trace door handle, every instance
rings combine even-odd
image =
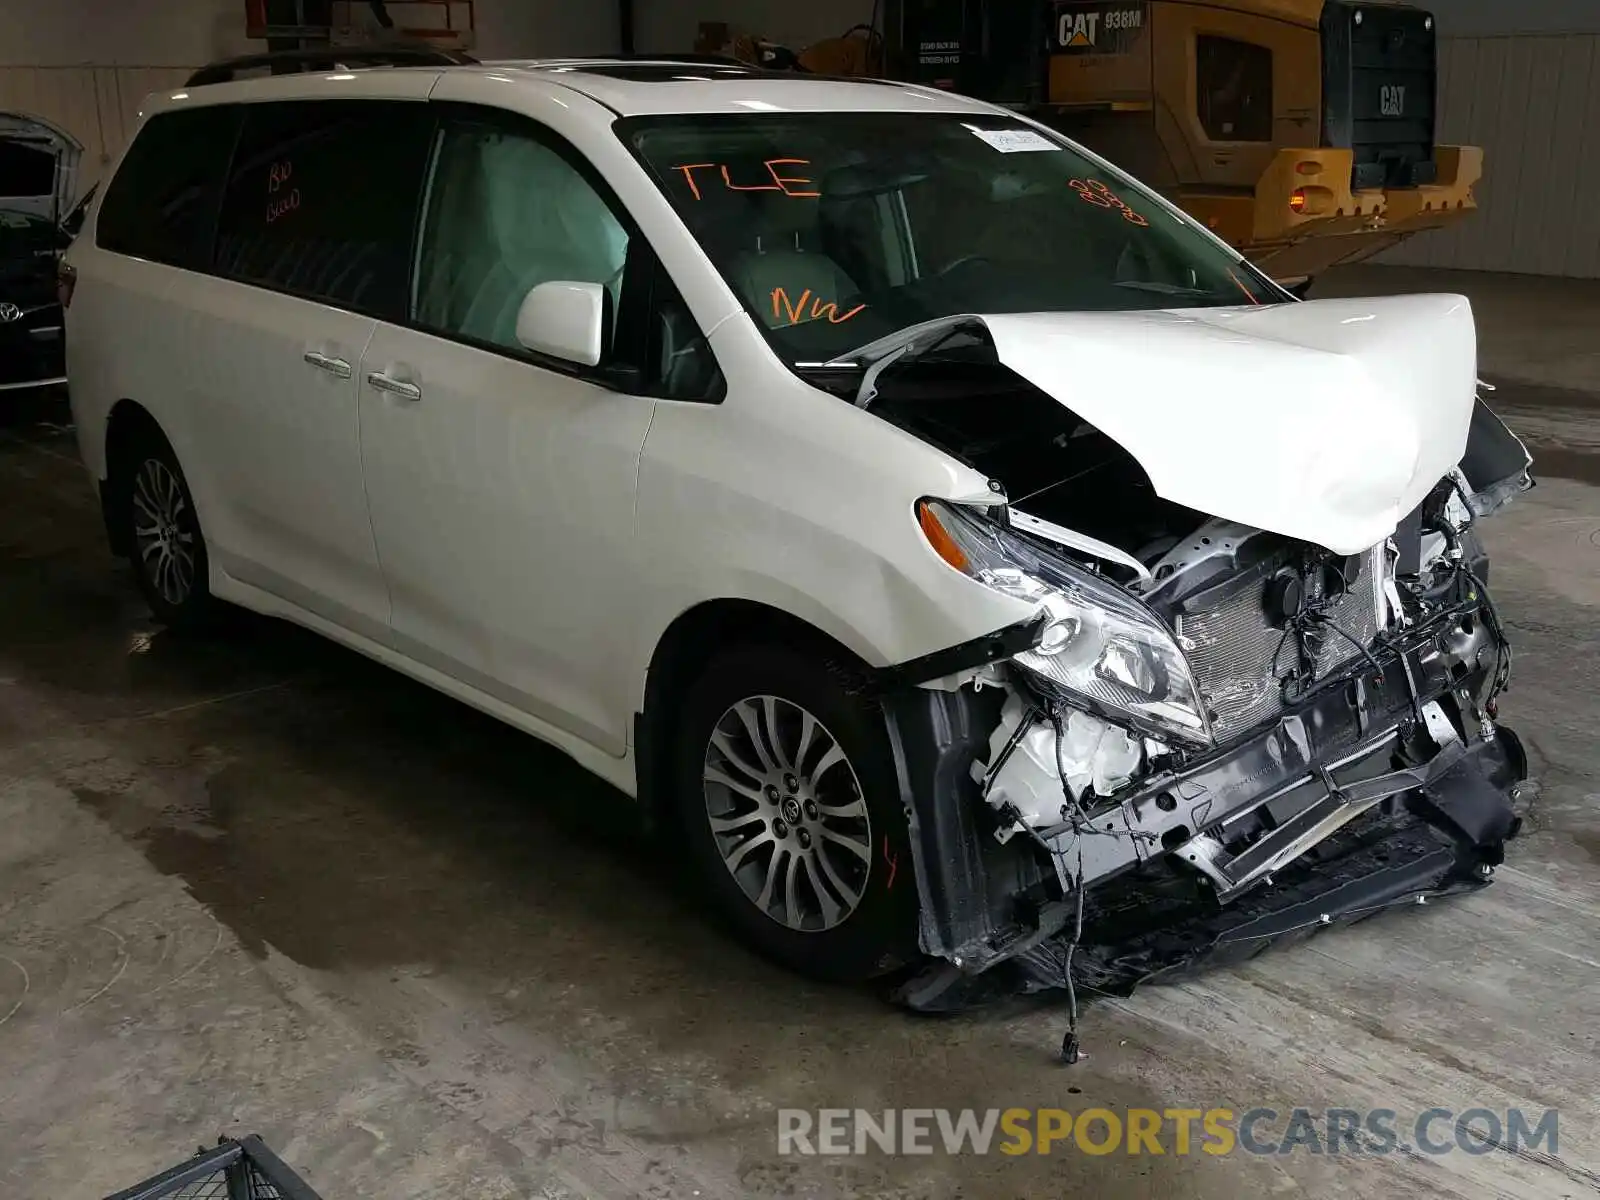
[[[415,402],[422,398],[422,390],[417,384],[395,378],[382,372],[371,372],[366,377],[368,384],[376,390],[388,393],[402,399]]]
[[[350,379],[354,373],[350,364],[345,360],[331,357],[316,351],[308,351],[303,354],[304,361],[341,379]]]

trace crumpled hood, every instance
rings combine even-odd
[[[1462,458],[1476,397],[1476,329],[1468,300],[1457,295],[1419,295],[1383,298],[1325,300],[1254,307],[1110,313],[982,315],[1001,362],[1120,444],[1139,463],[1162,498],[1214,515],[1354,555],[1383,539]]]

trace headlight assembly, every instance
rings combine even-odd
[[[1074,703],[1145,732],[1204,746],[1212,744],[1210,725],[1187,662],[1168,629],[1138,600],[1092,574],[1040,552],[1028,541],[962,507],[938,501],[922,501],[918,506],[919,524],[931,547],[952,567],[997,592],[1037,603],[1047,619],[1038,644],[1012,660]]]

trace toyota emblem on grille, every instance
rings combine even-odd
[[[21,308],[13,303],[5,302],[0,304],[0,323],[9,323],[20,319],[23,314]]]

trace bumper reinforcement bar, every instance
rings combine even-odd
[[[1219,901],[1227,901],[1256,883],[1267,879],[1383,800],[1406,792],[1426,788],[1470,753],[1459,740],[1450,742],[1429,762],[1343,785],[1328,778],[1326,795],[1238,854],[1230,857],[1219,839],[1206,833],[1195,837],[1181,847],[1178,854],[1211,879]]]

